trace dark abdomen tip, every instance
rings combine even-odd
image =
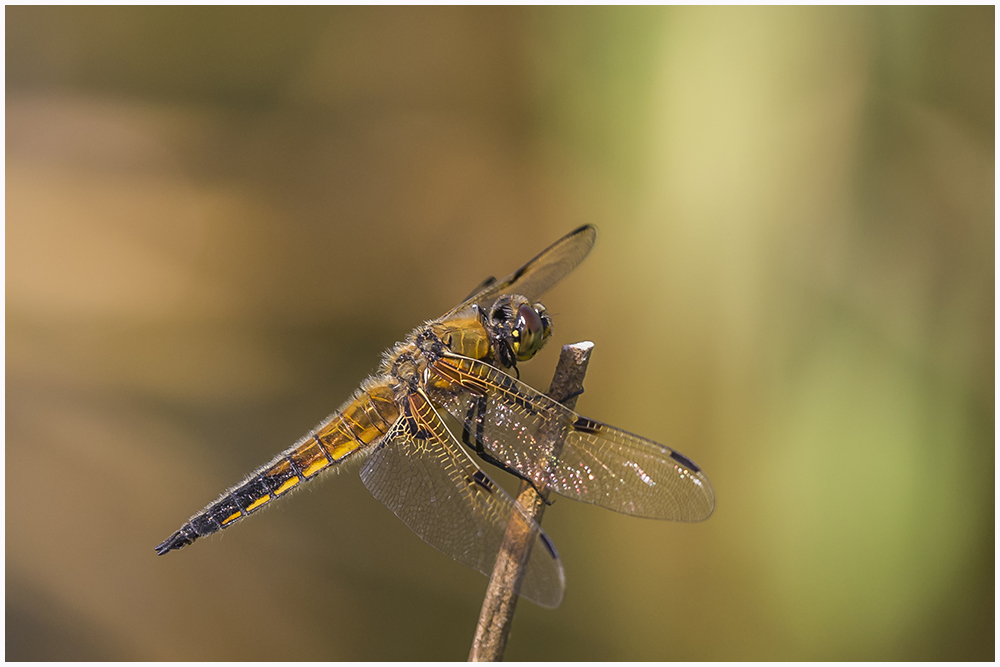
[[[189,524],[183,527],[155,548],[158,555],[163,555],[174,549],[180,549],[190,544],[198,537]]]

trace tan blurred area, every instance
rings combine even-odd
[[[506,656],[515,660],[994,660],[994,500],[994,8],[631,8],[6,8],[6,659],[15,660],[464,660],[488,580],[427,546],[365,490],[353,465],[218,535],[160,558],[152,550],[195,512],[319,423],[376,367],[382,351],[422,321],[443,314],[488,275],[506,275],[561,235],[586,222],[600,228],[592,257],[543,299],[555,320],[554,341],[521,374],[544,390],[562,344],[589,339],[597,344],[578,411],[680,449],[703,467],[717,492],[717,511],[706,523],[687,525],[641,520],[561,499],[547,510],[544,526],[560,551],[568,577],[565,603],[553,612],[520,602]]]

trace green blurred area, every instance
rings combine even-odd
[[[994,8],[125,8],[10,7],[6,9],[6,658],[13,660],[462,660],[467,655],[487,579],[426,546],[363,488],[353,467],[216,537],[158,559],[152,549],[194,512],[313,427],[376,367],[381,352],[420,322],[445,312],[488,274],[505,275],[576,225],[594,223],[601,231],[592,257],[544,299],[555,320],[555,340],[521,375],[545,389],[561,344],[590,339],[597,344],[579,411],[676,447],[704,467],[719,499],[716,514],[703,525],[643,521],[560,499],[543,524],[561,552],[567,573],[567,600],[555,612],[520,603],[506,657],[513,660],[994,660]]]

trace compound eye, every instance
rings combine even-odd
[[[539,314],[530,306],[525,304],[518,307],[516,324],[511,332],[512,342],[511,347],[519,361],[526,361],[532,358],[543,345],[546,337],[546,328]]]
[[[535,303],[532,307],[537,313],[541,320],[543,328],[542,337],[547,340],[551,336],[552,330],[552,325],[551,318],[548,316],[546,308],[540,303]]]

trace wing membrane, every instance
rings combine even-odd
[[[585,225],[571,232],[554,243],[512,274],[500,281],[488,279],[468,298],[450,312],[455,312],[471,304],[476,304],[483,308],[490,307],[499,295],[513,293],[520,294],[533,301],[563,278],[580,264],[590,251],[596,239],[596,230],[593,226]]]
[[[486,363],[463,357],[449,356],[431,365],[435,372],[466,391],[455,391],[434,397],[466,427],[472,437],[496,457],[528,477],[538,486],[545,485],[560,495],[635,516],[680,521],[699,521],[708,518],[714,509],[714,494],[707,478],[692,461],[673,449],[614,427],[585,418],[525,384]],[[562,440],[562,451],[556,456],[552,450],[554,440]]]
[[[529,539],[533,545],[524,578],[517,593],[543,606],[556,608],[562,600],[565,585],[562,565],[550,542],[536,522],[500,487],[494,483],[456,441],[426,397],[417,393],[410,395],[408,412],[400,417],[362,468],[361,477],[366,487],[426,542],[455,559],[490,576],[510,521],[519,522],[520,529],[530,531]]]

